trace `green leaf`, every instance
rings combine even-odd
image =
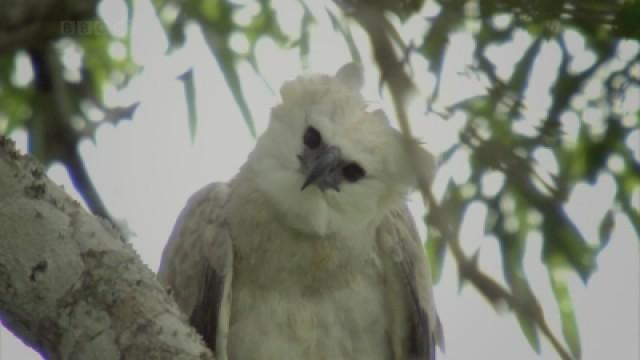
[[[7,121],[4,133],[9,134],[16,128],[22,125],[31,117],[33,105],[34,92],[31,87],[23,88],[19,88],[12,84],[11,75],[15,70],[15,56],[10,56],[0,57],[0,123],[4,116]],[[0,125],[0,134],[3,130]]]
[[[617,12],[615,20],[611,22],[614,26],[615,34],[621,37],[635,38],[636,39],[640,38],[640,30],[637,21],[640,16],[640,2],[634,1],[624,1]]]
[[[212,54],[216,60],[221,70],[227,85],[247,125],[252,136],[256,137],[256,131],[254,122],[247,101],[242,92],[240,79],[235,66],[235,62],[237,56],[228,45],[229,37],[234,32],[234,26],[231,21],[232,7],[233,5],[226,2],[215,1],[221,14],[214,19],[207,19],[200,16],[197,17],[198,22],[201,27],[205,40]]]
[[[535,352],[539,354],[540,352],[540,344],[537,327],[531,322],[527,316],[522,314],[516,313],[516,317],[522,331],[530,345]]]
[[[518,305],[513,309],[522,331],[530,345],[536,353],[540,353],[540,344],[537,325],[535,324],[534,315],[539,307],[539,303],[528,282],[523,266],[523,258],[526,247],[525,244],[526,237],[524,232],[510,232],[506,230],[505,221],[505,217],[503,213],[498,213],[494,233],[498,236],[503,262],[503,269],[505,278]],[[490,204],[495,204],[495,202],[490,202]]]
[[[578,328],[574,310],[569,291],[565,281],[561,277],[557,269],[553,269],[553,265],[549,265],[552,267],[549,270],[550,279],[554,295],[560,311],[563,335],[573,356],[577,359],[581,359],[581,348]]]
[[[559,256],[565,259],[567,264],[578,273],[583,281],[586,282],[596,268],[596,263],[595,259],[597,252],[590,246],[585,241],[577,229],[575,224],[570,220],[562,210],[555,207],[546,212],[542,226],[544,236],[543,255],[546,262]]]
[[[438,97],[440,89],[440,81],[445,57],[451,34],[460,26],[462,19],[455,10],[447,6],[442,9],[440,15],[430,21],[430,30],[424,35],[424,39],[421,44],[419,50],[428,62],[429,70],[436,76],[437,82],[434,97]]]
[[[189,126],[191,141],[194,142],[197,128],[197,109],[196,104],[195,83],[193,75],[193,69],[191,68],[178,77],[183,83],[185,94],[185,98],[187,105],[188,116]]]
[[[350,30],[342,21],[335,16],[331,11],[327,10],[327,13],[332,23],[333,28],[341,34],[349,50],[351,56],[354,61],[358,62],[362,62],[361,56],[358,50],[357,46]]]
[[[232,56],[228,55],[221,55],[220,56],[216,55],[217,62],[221,68],[228,86],[239,108],[247,126],[252,136],[255,137],[256,133],[255,125],[246,100],[242,92],[240,80],[237,72],[233,64]]]
[[[599,233],[600,249],[603,249],[609,243],[614,226],[614,215],[613,211],[608,211],[605,215],[599,227]]]
[[[308,57],[310,50],[310,29],[312,23],[316,22],[311,12],[305,3],[301,2],[303,6],[304,10],[304,15],[302,19],[300,27],[301,27],[300,37],[297,42],[297,46],[299,47],[301,61],[302,61],[304,65],[308,65]]]
[[[184,12],[181,11],[175,20],[174,23],[170,25],[168,31],[169,47],[168,51],[170,52],[183,46],[186,40],[185,27],[185,17]]]
[[[214,0],[207,1],[200,1],[200,10],[202,15],[208,20],[212,22],[217,22],[224,13],[223,9],[221,9],[222,5],[220,1]]]
[[[445,254],[446,254],[446,244],[444,239],[440,233],[435,229],[431,228],[429,232],[428,238],[425,244],[425,248],[431,268],[432,273],[432,279],[433,283],[438,283],[441,277]]]

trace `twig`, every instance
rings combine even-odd
[[[107,219],[116,224],[101,199],[91,179],[77,147],[80,135],[71,127],[70,123],[74,110],[65,80],[62,76],[61,65],[54,50],[49,45],[31,49],[29,53],[33,61],[39,95],[43,97],[45,105],[52,110],[51,113],[40,114],[41,118],[34,118],[30,123],[30,137],[40,137],[39,142],[30,141],[37,147],[31,149],[40,159],[43,163],[47,164],[52,160],[61,160],[69,172],[70,178],[74,186],[82,196],[90,210],[95,214]]]

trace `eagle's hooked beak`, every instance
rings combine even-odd
[[[329,146],[325,145],[313,150],[305,149],[302,155],[297,155],[301,164],[303,172],[305,176],[305,180],[301,188],[301,192],[311,184],[314,184],[324,191],[326,188],[331,188],[338,192],[340,191],[339,185],[340,179],[340,167],[342,163],[341,152],[339,148],[335,146]]]

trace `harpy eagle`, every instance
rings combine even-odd
[[[391,127],[382,111],[369,111],[361,94],[362,70],[357,64],[347,64],[335,76],[321,75],[303,76],[284,84],[281,89],[282,102],[273,108],[269,125],[240,171],[229,183],[212,183],[193,195],[180,215],[162,255],[158,278],[170,289],[178,305],[219,360],[376,360],[435,359],[435,344],[442,344],[442,333],[432,294],[429,267],[413,220],[405,204],[407,195],[415,187],[416,171],[433,172],[433,159],[424,149]],[[420,169],[416,169],[407,159],[407,144],[419,154]]]

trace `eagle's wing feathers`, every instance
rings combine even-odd
[[[435,359],[435,345],[443,347],[442,332],[435,308],[431,287],[431,274],[419,236],[412,218],[407,208],[403,206],[388,213],[379,227],[377,233],[377,241],[383,253],[387,291],[387,300],[388,312],[391,323],[390,338],[394,359],[410,359],[431,360]]]
[[[163,253],[158,275],[159,280],[170,289],[179,307],[189,318],[190,322],[202,336],[205,342],[216,354],[217,359],[226,359],[226,337],[228,326],[230,299],[230,285],[232,273],[232,250],[231,239],[223,212],[230,195],[229,185],[221,183],[213,183],[200,190],[192,196],[178,218]]]

